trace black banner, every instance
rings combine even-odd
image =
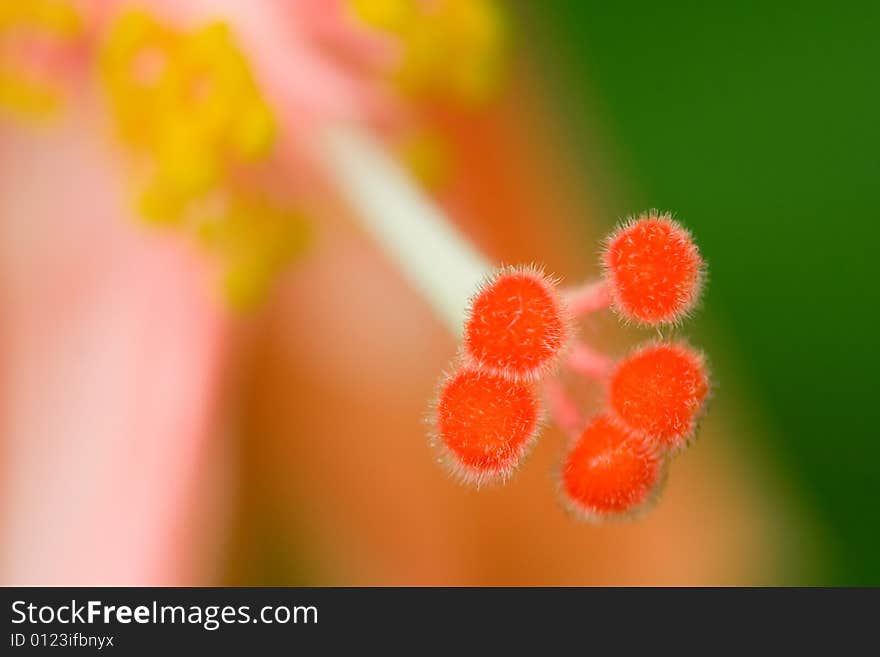
[[[615,648],[679,649],[689,644],[703,647],[711,655],[720,644],[760,645],[775,637],[787,647],[802,643],[836,649],[858,645],[874,631],[880,599],[877,589],[499,589],[131,588],[2,588],[4,628],[0,653],[11,655],[50,651],[63,655],[65,649],[131,654],[219,649],[225,652],[282,649],[286,652],[327,653],[348,648],[401,649],[413,655],[444,648],[468,654],[481,647],[496,655],[500,649],[540,646],[542,655],[554,646],[588,652],[601,646]],[[704,645],[707,635],[716,646]],[[877,650],[873,638],[866,646]]]

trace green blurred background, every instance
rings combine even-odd
[[[696,330],[707,345],[719,339],[743,361],[736,364],[772,430],[755,447],[785,471],[801,503],[828,531],[820,557],[809,564],[803,584],[880,584],[880,455],[876,331],[878,305],[877,246],[880,239],[876,193],[880,176],[880,3],[759,2],[717,3],[595,2],[549,0],[519,4],[519,39],[527,42],[564,115],[565,132],[586,164],[596,149],[604,150],[602,160],[616,162],[615,178],[630,185],[603,200],[618,217],[645,206],[672,210],[695,232],[711,266],[710,290]],[[603,175],[584,164],[585,175]]]

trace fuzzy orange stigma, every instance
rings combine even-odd
[[[603,257],[603,265],[617,311],[625,318],[648,325],[654,325],[678,321],[691,310],[698,298],[701,285],[703,261],[690,233],[667,215],[648,213],[618,228],[609,238]]]
[[[464,333],[464,352],[476,367],[515,380],[533,380],[551,367],[566,344],[570,333],[563,305],[558,296],[554,282],[539,271],[528,268],[507,268],[499,271],[481,290],[473,300]]]
[[[662,459],[646,439],[630,432],[613,422],[606,416],[598,416],[588,425],[568,455],[562,469],[561,482],[562,492],[571,507],[588,518],[596,520],[633,513],[649,502],[661,479]]]
[[[709,391],[709,382],[706,368],[702,355],[682,344],[653,344],[638,350],[620,363],[609,382],[609,405],[613,413],[629,428],[656,440],[661,446],[676,449],[685,445],[694,428],[696,418],[702,408]]]
[[[502,377],[481,371],[465,368],[452,375],[443,385],[437,402],[435,422],[437,435],[449,458],[453,471],[466,481],[478,484],[495,479],[504,479],[511,474],[517,464],[527,451],[537,433],[540,413],[539,402],[531,386],[510,381]]]

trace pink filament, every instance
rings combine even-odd
[[[609,371],[612,364],[611,359],[599,352],[584,344],[577,344],[572,350],[568,358],[568,365],[571,370],[589,378],[597,379],[601,379],[605,377]]]
[[[576,404],[568,395],[561,383],[556,379],[546,379],[543,385],[547,404],[554,422],[568,435],[573,438],[578,437],[583,428],[584,420]]]
[[[602,281],[589,282],[569,292],[566,297],[569,309],[573,316],[579,317],[607,308],[611,303],[611,294],[606,284]]]

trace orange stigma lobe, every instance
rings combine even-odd
[[[648,503],[661,479],[662,460],[646,440],[625,430],[605,416],[599,416],[590,423],[569,453],[563,466],[561,482],[562,493],[571,507],[588,518],[598,520],[635,512]]]
[[[479,484],[488,480],[507,477],[527,451],[537,432],[540,413],[538,400],[530,385],[510,381],[502,377],[481,371],[465,368],[452,375],[442,386],[436,408],[436,429],[438,438],[449,458],[453,471],[467,481]]]
[[[464,350],[474,366],[514,380],[539,378],[555,361],[568,340],[569,332],[564,311],[553,282],[539,272],[523,268],[503,270],[480,291],[473,301],[464,334]]]
[[[648,214],[619,228],[609,239],[603,258],[603,265],[617,311],[625,318],[647,325],[654,325],[679,321],[692,309],[698,298],[701,285],[703,261],[689,233],[667,215]]]
[[[622,423],[633,430],[656,440],[664,447],[676,449],[685,445],[694,428],[695,421],[709,392],[709,383],[705,365],[700,354],[681,344],[655,344],[638,350],[621,363],[612,376],[609,386],[609,404],[612,411]]]

